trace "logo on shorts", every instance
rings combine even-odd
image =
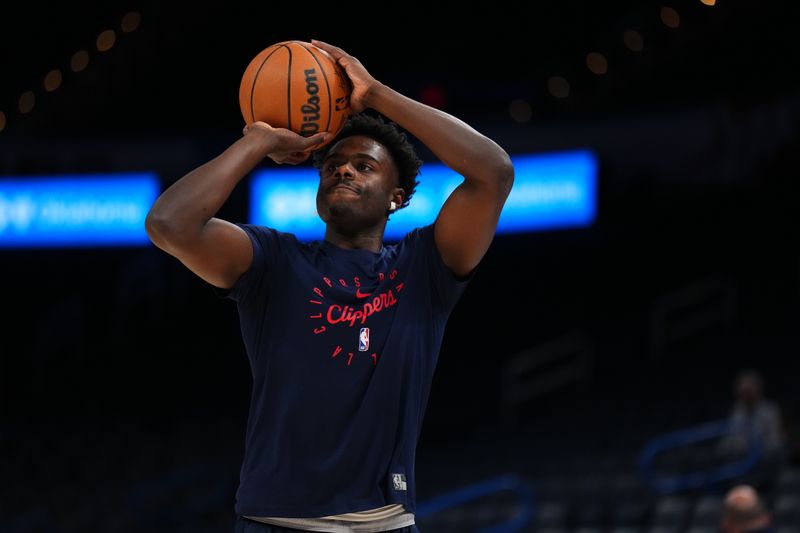
[[[360,328],[358,347],[359,351],[367,351],[369,348],[369,328],[363,327],[365,328]]]
[[[403,491],[407,491],[407,484],[405,474],[399,473],[393,473],[392,478],[393,486],[394,490]]]

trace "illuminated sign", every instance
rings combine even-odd
[[[552,153],[519,155],[512,158],[515,169],[515,181],[498,223],[498,234],[585,227],[590,226],[596,218],[598,162],[593,152],[585,149]],[[283,167],[260,170],[254,173],[250,181],[250,222],[295,234],[301,241],[323,238],[325,226],[316,212],[316,196],[319,179],[317,170],[312,167]],[[385,234],[386,240],[398,240],[414,228],[433,222],[449,194],[463,181],[462,177],[441,163],[425,163],[418,178],[420,182],[408,206],[391,215]]]
[[[32,247],[105,246],[121,246],[150,244],[143,225],[146,215],[160,192],[160,184],[156,175],[151,173],[126,173],[118,174],[51,176],[0,178],[0,248]]]

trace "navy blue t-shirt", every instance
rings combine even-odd
[[[382,246],[381,252],[343,249],[325,241],[301,242],[292,234],[250,224],[239,224],[251,238],[255,255],[251,267],[226,295],[237,303],[243,340],[254,380],[235,510],[238,515],[307,518],[361,511],[398,503],[414,514],[416,507],[415,478],[415,453],[447,319],[474,273],[460,280],[444,265],[434,241],[433,224],[415,229],[398,243]]]

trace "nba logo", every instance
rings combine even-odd
[[[369,348],[369,328],[361,328],[359,335],[359,348],[358,346],[359,351],[367,351]]]

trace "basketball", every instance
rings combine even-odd
[[[342,67],[326,52],[308,42],[294,40],[276,43],[265,48],[250,61],[242,76],[239,93],[239,101],[242,115],[247,125],[257,121],[262,121],[274,127],[286,128],[304,136],[309,136],[325,130],[335,136],[341,129],[350,113],[350,100],[351,84]]]

